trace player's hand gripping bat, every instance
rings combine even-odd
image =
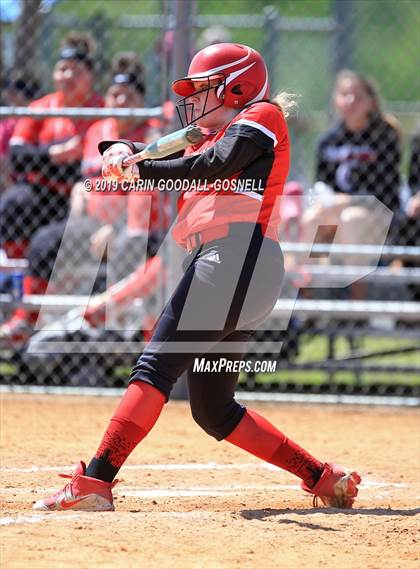
[[[122,162],[122,167],[124,168],[146,159],[158,159],[175,153],[191,145],[201,142],[203,135],[202,131],[196,126],[191,125],[186,128],[177,131],[162,137],[145,147],[142,151],[125,158]]]

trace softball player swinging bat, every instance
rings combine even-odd
[[[183,267],[185,271],[156,325],[151,342],[145,348],[131,374],[129,386],[109,424],[97,451],[87,466],[81,460],[64,489],[34,505],[34,509],[49,510],[65,509],[114,510],[112,489],[116,483],[115,476],[129,455],[155,424],[177,378],[187,370],[192,417],[209,435],[232,444],[299,477],[303,489],[328,506],[352,507],[361,479],[357,472],[347,472],[339,465],[318,460],[255,412],[235,401],[234,392],[239,375],[234,364],[246,355],[246,345],[254,330],[270,313],[280,293],[283,271],[283,260],[277,234],[279,213],[276,209],[289,169],[289,138],[285,119],[291,98],[283,93],[270,100],[266,66],[260,54],[251,47],[227,43],[206,47],[196,54],[190,65],[188,76],[173,82],[172,89],[181,97],[176,106],[184,127],[194,124],[208,132],[203,142],[189,146],[182,157],[165,160],[145,159],[138,163],[134,155],[145,147],[128,141],[102,141],[99,146],[104,157],[103,177],[134,178],[171,181],[179,179],[205,184],[206,191],[183,191],[178,200],[178,218],[172,234],[176,242],[190,252]],[[217,372],[196,371],[193,365],[195,358],[204,356],[211,364],[223,359],[233,365]],[[248,191],[236,191],[240,182]],[[164,349],[169,345],[180,346],[177,350]],[[226,191],[216,191],[221,184]]]

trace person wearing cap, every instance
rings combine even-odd
[[[164,231],[168,226],[170,218],[168,207],[170,196],[155,192],[129,194],[119,191],[98,192],[85,190],[83,182],[79,182],[74,185],[71,195],[71,216],[67,219],[53,222],[39,229],[32,237],[28,250],[29,271],[24,278],[24,290],[37,290],[38,295],[46,291],[55,263],[57,268],[57,277],[52,284],[54,289],[67,293],[83,290],[83,272],[97,271],[98,257],[102,257],[107,244],[113,242],[108,255],[113,285],[107,291],[95,297],[86,314],[87,319],[96,326],[103,326],[105,307],[114,304],[120,306],[125,304],[135,296],[152,294],[162,268],[160,258],[152,264],[147,262],[144,253],[154,254]],[[83,180],[88,179],[93,190],[101,180],[102,158],[98,150],[98,142],[103,139],[120,137],[149,142],[156,136],[156,120],[109,118],[94,122],[87,131],[84,140],[81,168]],[[109,108],[141,108],[144,104],[145,85],[140,65],[126,71],[127,53],[113,64],[117,71],[112,74],[111,83],[105,95],[105,106]],[[26,342],[32,333],[39,312],[19,307],[8,321],[0,327],[0,341],[4,345],[16,347]],[[160,200],[165,202],[162,210]]]
[[[2,222],[0,229],[0,245],[10,258],[24,257],[29,239],[38,228],[54,220],[66,217],[71,188],[80,177],[80,163],[82,152],[83,139],[92,121],[81,120],[64,117],[46,118],[39,120],[32,117],[26,117],[18,120],[10,141],[10,150],[14,183],[0,198],[0,215]],[[93,90],[93,66],[88,39],[80,34],[70,34],[63,45],[53,72],[55,91],[34,101],[29,105],[29,109],[56,109],[68,107],[103,107],[103,97]]]

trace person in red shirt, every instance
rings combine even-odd
[[[5,73],[6,77],[3,83],[0,98],[2,104],[13,107],[15,106],[20,107],[26,106],[36,97],[39,90],[39,84],[36,79],[27,73],[22,74],[15,70],[11,70]],[[18,120],[16,117],[8,117],[0,120],[0,194],[9,186],[11,182],[9,168],[10,170],[9,157],[9,143]]]
[[[277,429],[260,415],[237,402],[234,393],[239,374],[238,366],[246,352],[246,344],[256,327],[269,315],[279,296],[283,274],[283,261],[278,239],[279,202],[289,167],[289,140],[285,118],[291,98],[282,94],[270,101],[267,71],[263,58],[252,48],[237,44],[217,44],[203,49],[194,56],[187,77],[174,82],[173,90],[182,97],[178,104],[184,124],[194,122],[208,133],[204,143],[187,150],[184,157],[158,161],[148,160],[126,168],[122,168],[123,159],[141,147],[126,141],[105,141],[99,146],[104,155],[103,175],[107,178],[150,179],[169,188],[180,182],[186,186],[179,199],[178,220],[173,232],[176,241],[190,252],[184,262],[185,272],[159,318],[151,341],[146,347],[131,375],[130,384],[107,429],[99,448],[87,467],[80,461],[69,483],[54,495],[36,502],[33,507],[38,510],[76,509],[95,510],[114,510],[112,491],[115,476],[129,455],[155,424],[175,382],[187,370],[192,416],[206,432],[218,440],[224,440],[298,476],[302,481],[302,488],[330,506],[351,507],[361,479],[356,472],[347,473],[340,465],[319,461]],[[197,358],[204,358],[204,367],[196,366]]]
[[[102,294],[94,298],[85,316],[95,325],[103,325],[104,309],[112,305],[122,306],[137,296],[145,297],[153,292],[162,268],[161,258],[156,258],[153,263],[144,259],[154,255],[170,220],[169,195],[156,192],[136,192],[131,194],[120,191],[98,192],[94,191],[101,178],[102,157],[98,151],[98,142],[106,138],[126,137],[150,143],[156,135],[156,119],[146,121],[120,118],[109,118],[92,124],[85,134],[81,170],[82,176],[90,181],[93,191],[87,193],[82,182],[75,183],[71,197],[72,206],[69,218],[51,223],[39,229],[32,237],[28,250],[29,269],[24,278],[23,287],[25,294],[45,292],[48,286],[61,293],[83,292],[83,274],[97,272],[98,261],[95,257],[102,257],[106,243],[110,244],[108,255],[110,277],[114,284]],[[135,62],[134,54],[126,54],[114,60],[114,71],[111,84],[106,93],[105,102],[107,108],[141,108],[144,104],[145,85],[140,64]],[[19,307],[0,328],[0,343],[16,348],[24,344],[31,335],[39,312]],[[50,279],[55,264],[56,270],[54,281]]]
[[[103,326],[105,322],[106,310],[110,309],[117,313],[131,303],[133,299],[140,297],[148,304],[147,300],[164,281],[164,271],[162,258],[156,254],[163,238],[169,227],[171,216],[171,202],[169,194],[155,191],[151,192],[88,193],[81,191],[85,200],[88,195],[86,211],[89,216],[96,217],[101,213],[105,222],[110,214],[115,215],[123,207],[125,228],[116,233],[111,221],[106,222],[90,239],[93,254],[102,250],[104,240],[111,241],[112,245],[109,250],[110,280],[114,283],[101,294],[94,296],[84,316],[92,325]],[[161,122],[155,119],[137,122],[130,119],[111,119],[96,123],[89,132],[83,164],[85,174],[95,176],[91,181],[94,188],[99,178],[102,161],[101,156],[98,152],[98,141],[107,138],[125,137],[129,139],[142,140],[147,144],[159,136]],[[144,103],[145,85],[142,68],[136,61],[135,53],[126,53],[115,57],[113,63],[114,72],[113,83],[106,94],[106,105],[115,108],[132,107],[142,107]],[[147,322],[142,334],[149,335]],[[154,319],[150,313],[150,322]]]
[[[42,226],[54,220],[64,219],[68,212],[69,195],[74,184],[80,177],[80,162],[82,154],[83,140],[87,130],[93,121],[60,117],[37,120],[31,117],[21,118],[17,123],[10,140],[10,148],[12,171],[16,183],[0,197],[0,215],[2,222],[0,229],[0,244],[10,258],[24,257],[29,240],[34,232]],[[103,107],[103,97],[93,91],[93,72],[92,45],[88,36],[74,33],[66,37],[53,72],[55,91],[32,102],[28,108],[35,109],[43,108],[56,109],[70,107]]]

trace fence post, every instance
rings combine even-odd
[[[51,87],[52,80],[51,75],[51,71],[53,68],[55,63],[54,56],[56,56],[54,45],[54,32],[56,24],[54,13],[50,10],[43,10],[41,25],[41,33],[42,41],[40,46],[41,54],[41,63],[37,70],[38,79],[42,81],[44,87]]]
[[[270,79],[270,84],[274,87],[274,91],[276,87],[276,68],[277,56],[279,48],[280,30],[280,15],[277,8],[273,6],[266,6],[264,9],[264,22],[263,26],[264,32],[264,40],[262,50],[267,66]]]
[[[174,40],[174,48],[173,73],[172,78],[176,79],[186,75],[191,54],[191,19],[190,15],[194,13],[193,8],[194,0],[173,0],[172,5],[173,13],[175,17]],[[172,265],[170,273],[171,277],[170,290],[173,290],[179,273],[178,268],[181,264],[182,260],[179,250],[173,242],[169,249],[169,260]],[[185,372],[178,380],[172,391],[172,399],[188,399],[188,392],[186,374]],[[176,198],[178,197],[176,192],[172,192],[174,212],[176,209]],[[178,123],[174,128],[179,128]],[[178,121],[177,116],[174,121]]]
[[[15,59],[14,64],[15,68],[24,73],[33,72],[34,69],[37,69],[37,65],[40,24],[40,6],[41,0],[26,0],[22,4],[22,11],[19,17],[17,27],[15,43]]]
[[[355,6],[353,0],[334,0],[334,9],[337,25],[335,36],[335,40],[332,44],[333,54],[332,53],[333,67],[334,75],[341,69],[346,68],[351,68],[354,61],[354,56],[353,35],[354,37],[353,15],[356,7]]]
[[[91,15],[87,22],[87,31],[92,33],[97,45],[97,48],[95,56],[95,74],[100,85],[100,90],[105,90],[108,85],[108,80],[106,76],[107,43],[106,39],[108,24],[106,15],[103,11],[99,11]]]
[[[160,82],[159,102],[163,102],[170,98],[170,87],[171,71],[170,66],[171,54],[169,49],[165,45],[165,40],[171,28],[171,9],[169,0],[161,0],[161,12],[164,18],[164,22],[161,33],[159,54]]]

